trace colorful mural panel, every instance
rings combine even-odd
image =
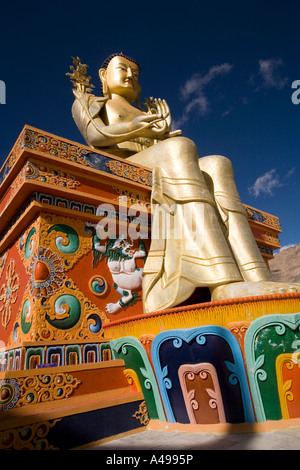
[[[151,419],[159,419],[165,422],[165,417],[156,381],[156,379],[144,348],[136,338],[128,337],[115,340],[109,343],[112,353],[114,359],[124,359],[126,369],[132,369],[136,374],[138,379],[137,388],[141,387],[147,407]]]
[[[283,390],[282,387],[288,387],[292,386],[293,382],[286,381],[284,377],[287,371],[286,369],[288,362],[282,368],[282,355],[289,354],[297,360],[300,342],[300,313],[295,314],[275,315],[267,315],[252,322],[245,336],[245,352],[249,379],[257,420],[260,422],[268,420],[279,420],[287,416],[286,404],[283,407],[286,411],[282,413],[282,406],[287,397],[287,390]],[[291,372],[297,373],[297,368],[292,367]],[[278,391],[278,379],[281,384]]]
[[[208,415],[207,408],[213,403],[208,401],[207,394],[214,400],[213,406],[217,406],[219,423],[225,419],[228,423],[247,422],[254,422],[254,417],[242,355],[237,341],[227,329],[221,327],[209,326],[201,327],[185,330],[170,330],[161,333],[154,338],[152,345],[152,356],[154,368],[168,421],[173,422],[187,423],[191,422],[215,421],[217,417],[204,418]],[[206,379],[209,377],[208,385],[202,388],[194,382],[197,374],[202,374]],[[196,414],[194,411],[199,408]]]

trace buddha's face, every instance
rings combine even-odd
[[[138,80],[139,78],[139,67],[133,62],[121,56],[115,56],[109,63],[106,69],[100,69],[99,73],[104,89],[108,90],[111,95],[117,95],[121,96],[131,103],[134,102],[140,93],[140,88]]]

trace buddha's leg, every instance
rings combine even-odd
[[[243,280],[240,273],[223,232],[222,225],[219,220],[213,197],[209,191],[199,166],[197,149],[193,142],[185,138],[177,137],[162,142],[131,157],[128,160],[153,168],[154,176],[158,167],[161,169],[160,183],[162,196],[168,199],[171,208],[175,205],[177,210],[171,223],[180,222],[186,226],[185,214],[193,212],[195,219],[202,220],[203,239],[198,245],[186,243],[187,237],[182,240],[172,239],[151,241],[151,246],[144,272],[144,278],[151,274],[150,281],[153,300],[149,309],[153,311],[155,303],[161,297],[167,298],[171,300],[155,308],[166,308],[179,303],[188,298],[197,286],[216,286]],[[153,186],[152,193],[156,191],[156,182]],[[158,198],[155,202],[165,203]],[[159,294],[163,291],[163,295]]]
[[[214,197],[221,217],[227,229],[227,235],[228,241],[244,280],[249,282],[268,281],[272,280],[270,272],[265,263],[262,257],[252,234],[248,221],[246,211],[242,203],[236,187],[232,165],[229,159],[225,157],[217,155],[204,157],[199,159],[199,165],[206,179],[211,181]]]
[[[199,165],[202,171],[207,184],[214,196],[219,212],[227,231],[227,239],[242,276],[245,282],[232,284],[214,289],[212,299],[215,300],[238,297],[258,295],[264,295],[272,293],[289,292],[299,291],[299,284],[278,283],[272,282],[272,276],[261,255],[258,248],[249,225],[247,215],[238,193],[235,183],[233,169],[230,160],[222,156],[214,155],[200,158]]]

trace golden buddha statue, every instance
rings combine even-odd
[[[165,100],[155,99],[146,100],[146,109],[142,110],[140,105],[139,64],[120,52],[109,57],[98,71],[102,85],[103,97],[97,97],[90,93],[89,76],[87,82],[76,78],[75,101],[72,108],[72,115],[84,139],[90,147],[101,150],[152,169],[153,175],[152,202],[152,233],[159,233],[162,213],[167,215],[169,223],[169,236],[158,236],[151,239],[151,244],[143,274],[143,301],[145,313],[173,307],[188,299],[197,287],[209,287],[212,300],[217,300],[300,291],[300,284],[292,285],[272,282],[271,274],[262,257],[250,229],[246,213],[236,188],[233,170],[230,160],[224,156],[214,155],[200,158],[195,144],[190,140],[181,136],[181,131],[172,132],[170,111]],[[175,235],[179,225],[185,229],[184,237]],[[186,213],[192,222],[187,224]],[[87,67],[75,61],[79,67]],[[190,233],[186,231],[190,227]]]

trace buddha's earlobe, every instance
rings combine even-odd
[[[109,90],[107,85],[107,81],[106,74],[107,76],[106,69],[102,68],[99,71],[99,76],[102,86],[102,90],[103,96],[109,96]]]

